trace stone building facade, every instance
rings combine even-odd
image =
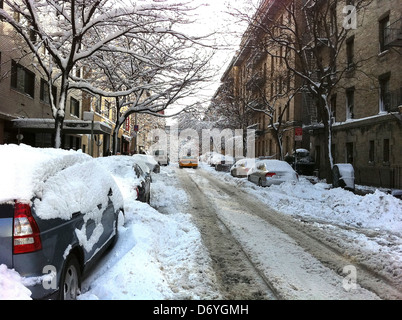
[[[357,27],[349,32],[344,47],[339,56],[339,63],[347,63],[351,66],[346,72],[333,95],[332,99],[334,103],[332,152],[335,163],[351,163],[355,170],[356,183],[391,188],[402,188],[402,33],[402,8],[399,0],[373,0],[364,12],[357,11]],[[313,137],[311,141],[312,150],[319,168],[323,157],[322,140],[319,129],[312,127],[310,131]]]
[[[355,11],[356,26],[349,31],[336,59],[338,74],[343,70],[340,80],[332,91],[331,96],[332,156],[335,163],[352,163],[355,170],[356,183],[389,188],[402,188],[402,58],[402,9],[398,0],[373,0],[366,2],[367,8]],[[271,98],[285,91],[285,87],[298,87],[301,83],[297,78],[287,77],[286,67],[280,57],[285,54],[286,47],[277,45],[265,48],[264,52],[259,51],[259,44],[267,42],[267,38],[274,36],[250,27],[244,35],[240,49],[222,78],[222,86],[233,87],[232,94],[237,103],[258,105],[258,99],[252,99],[256,94],[265,97],[265,104],[271,104],[271,114],[254,111],[254,127],[257,131],[256,144],[256,156],[273,156],[280,159],[278,142],[273,131],[273,126],[281,122],[282,157],[298,148],[308,149],[315,160],[318,175],[322,177],[327,165],[325,161],[325,140],[323,130],[323,124],[313,101],[306,92],[299,92],[293,96],[284,112],[286,104],[286,96],[272,103]],[[281,26],[286,27],[286,20],[291,11],[286,9],[284,3],[291,5],[298,0],[281,2],[281,6],[277,0],[266,0],[253,19],[257,19],[263,13],[273,23],[280,21]],[[345,15],[344,7],[353,2],[332,0],[334,11],[337,16],[338,28]],[[287,58],[287,62],[297,66],[298,61]],[[303,127],[303,135],[296,137],[296,131]],[[303,16],[296,17],[294,21],[303,21]]]
[[[50,104],[50,95],[47,83],[34,57],[28,50],[15,31],[6,22],[0,22],[0,144],[22,143],[38,147],[52,147],[54,142],[54,121]],[[79,90],[70,90],[67,100],[61,147],[67,149],[81,149],[86,153],[91,154],[96,157],[106,155],[110,150],[112,132],[117,116],[111,100],[101,97],[94,97]],[[118,152],[130,154],[131,133],[131,119],[129,119],[126,126],[120,129],[118,136]],[[84,112],[94,111],[94,126],[90,120],[84,120]],[[73,71],[79,76],[85,77],[85,69],[79,68]],[[60,89],[57,85],[53,89],[54,98],[57,100]],[[0,8],[7,9],[1,0]]]

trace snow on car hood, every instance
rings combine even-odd
[[[49,178],[64,168],[66,168],[76,163],[80,163],[91,159],[91,157],[79,151],[45,148],[35,148],[25,145],[11,145],[0,145],[0,174],[1,178],[0,189],[0,203],[14,200],[29,201],[35,196],[41,193],[44,182]]]

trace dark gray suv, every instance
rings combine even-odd
[[[26,146],[0,145],[1,163],[0,173],[3,178],[0,183],[0,264],[5,264],[8,268],[16,270],[24,279],[24,284],[32,293],[31,298],[36,299],[56,298],[61,299],[75,299],[80,291],[81,278],[84,273],[116,239],[119,216],[123,209],[123,198],[112,177],[90,157],[79,152],[49,149],[37,149]]]

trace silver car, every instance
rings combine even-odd
[[[296,182],[298,181],[298,175],[288,163],[284,161],[276,160],[258,160],[252,168],[248,172],[248,180],[260,186],[264,187],[273,185],[277,185],[287,181]]]

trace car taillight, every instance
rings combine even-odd
[[[139,199],[140,191],[139,193],[139,189],[140,188],[136,187],[137,199]]]
[[[37,224],[32,215],[30,205],[16,202],[14,209],[14,223],[13,242],[13,246],[14,254],[33,252],[41,249],[42,248],[40,236],[40,232]]]
[[[277,174],[273,172],[269,172],[266,174],[266,178],[272,178]]]

